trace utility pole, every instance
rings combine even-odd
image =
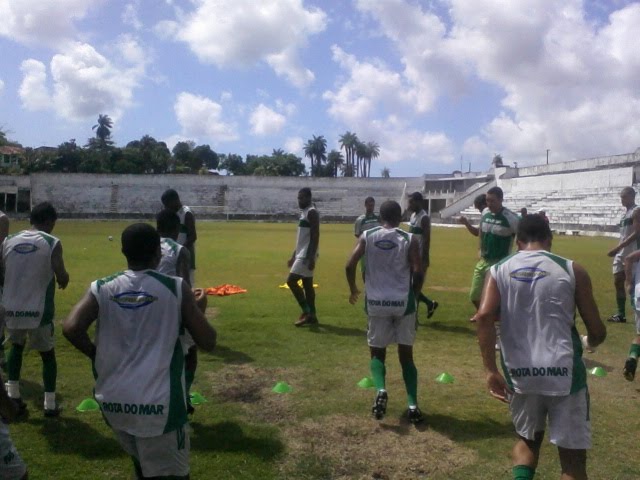
[[[546,149],[546,163],[548,166],[549,162],[549,153],[550,149]]]

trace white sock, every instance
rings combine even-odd
[[[14,381],[8,380],[6,384],[5,385],[7,389],[8,396],[13,399],[18,399],[22,396],[20,394],[20,390],[19,381]]]
[[[55,396],[55,392],[44,392],[44,408],[47,410],[55,410],[56,406]]]

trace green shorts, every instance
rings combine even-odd
[[[488,260],[481,258],[477,263],[474,268],[470,292],[469,297],[472,302],[480,302],[481,297],[485,278],[487,271],[498,261]]]

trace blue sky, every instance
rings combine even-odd
[[[508,164],[531,165],[545,162],[548,148],[551,162],[632,152],[640,146],[640,41],[636,31],[640,21],[640,2],[609,0],[355,0],[315,1],[287,0],[0,0],[0,126],[24,146],[57,145],[71,138],[84,145],[99,114],[107,114],[114,120],[113,139],[121,146],[148,133],[172,146],[181,139],[209,145],[218,153],[261,154],[280,148],[302,156],[302,145],[314,135],[324,135],[330,148],[339,148],[339,136],[348,130],[380,145],[380,157],[371,165],[374,177],[386,166],[393,176],[412,176],[463,169],[484,170],[498,152]]]

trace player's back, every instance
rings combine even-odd
[[[162,237],[161,240],[161,260],[156,270],[166,275],[179,276],[177,269],[178,267],[178,261],[181,250],[184,247],[170,238]]]

